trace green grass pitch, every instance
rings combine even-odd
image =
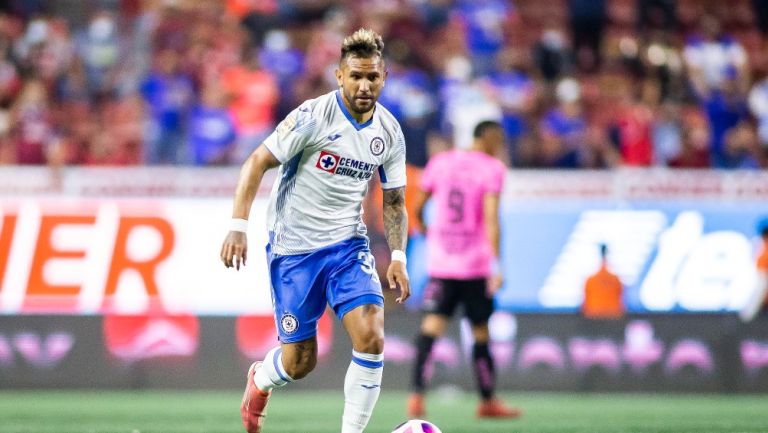
[[[768,395],[719,395],[517,393],[504,395],[505,400],[520,406],[526,411],[522,419],[513,421],[479,421],[473,418],[476,400],[471,394],[430,394],[428,401],[429,418],[446,433],[756,433],[768,433]],[[7,433],[242,433],[238,407],[241,392],[159,391],[4,391],[0,392],[0,432]],[[312,392],[279,389],[273,396],[264,433],[339,433],[342,405],[342,391]],[[404,400],[407,394],[384,391],[366,433],[387,433],[404,418]]]

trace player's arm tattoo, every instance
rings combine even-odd
[[[405,250],[407,241],[408,217],[405,205],[405,187],[393,189],[384,190],[383,195],[383,209],[384,231],[390,250]]]

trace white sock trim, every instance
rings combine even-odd
[[[282,348],[278,347],[274,352],[272,359],[273,369],[277,374],[280,381],[284,382],[283,384],[289,383],[294,381],[294,379],[288,375],[284,368],[282,360]]]
[[[360,352],[353,350],[352,353],[352,362],[359,365],[363,367],[374,369],[378,368],[382,368],[384,363],[384,354],[373,354]]]
[[[274,388],[283,386],[294,381],[285,371],[282,361],[282,348],[279,346],[270,350],[265,357],[263,363],[254,376],[254,383],[262,391],[268,392]]]

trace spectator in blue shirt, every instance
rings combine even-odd
[[[472,57],[473,69],[477,75],[485,75],[493,69],[496,55],[504,44],[505,36],[504,32],[514,11],[513,7],[509,2],[501,0],[461,0],[455,8],[464,22],[465,28],[466,43]]]
[[[511,49],[501,52],[498,59],[500,69],[489,76],[489,81],[497,96],[498,102],[502,109],[502,125],[505,130],[510,148],[508,149],[511,159],[516,163],[517,145],[527,130],[526,119],[531,113],[536,101],[536,85],[522,65],[521,52]]]
[[[422,70],[409,65],[410,61],[405,58],[403,63],[398,62],[393,59],[388,65],[389,72],[386,86],[382,92],[380,100],[400,122],[406,142],[410,144],[406,148],[406,159],[408,163],[420,167],[425,167],[427,160],[427,147],[426,143],[429,130],[435,127],[437,106],[433,84],[428,74]]]
[[[225,106],[224,101],[224,93],[215,80],[205,84],[201,98],[201,102],[192,109],[189,122],[189,136],[188,140],[192,155],[192,162],[196,165],[220,165],[232,163],[232,154],[236,138],[236,128],[232,116]]]
[[[571,78],[567,78],[560,81],[556,88],[556,95],[559,103],[558,107],[551,110],[545,115],[541,122],[541,141],[540,162],[543,167],[562,168],[579,168],[580,162],[580,153],[584,147],[587,125],[582,113],[580,94],[580,86],[577,81]]]
[[[183,163],[187,159],[184,153],[184,133],[186,125],[188,108],[194,97],[192,80],[189,75],[183,72],[179,67],[178,55],[172,49],[165,49],[158,54],[157,68],[147,76],[141,87],[141,92],[148,106],[150,124],[148,128],[146,143],[146,161],[151,164],[176,164]]]
[[[704,95],[702,101],[711,129],[711,145],[712,167],[727,168],[731,163],[725,153],[725,137],[728,131],[748,118],[748,111],[746,97],[740,92],[734,75],[730,74],[722,83],[720,88],[712,88],[708,95]]]

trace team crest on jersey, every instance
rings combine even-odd
[[[325,151],[321,151],[318,160],[317,159],[316,167],[322,170],[330,173],[334,173],[339,163],[340,157],[334,154]]]
[[[382,154],[384,150],[385,146],[383,139],[379,137],[374,137],[370,144],[370,149],[372,153],[376,156],[378,156]]]
[[[282,316],[280,321],[280,325],[282,329],[286,334],[290,334],[294,333],[298,329],[299,323],[295,315],[287,313]]]

